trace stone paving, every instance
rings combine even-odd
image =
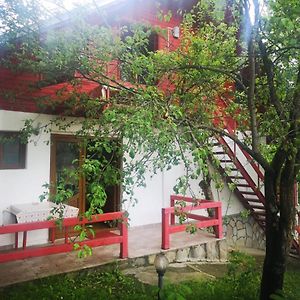
[[[112,245],[94,248],[92,256],[82,259],[77,258],[76,252],[57,254],[4,263],[0,264],[0,287],[10,285],[19,282],[31,280],[57,274],[75,271],[83,269],[94,268],[111,262],[116,261],[129,267],[139,267],[152,265],[154,261],[155,255],[161,251],[160,244],[161,246],[161,224],[139,227],[129,229],[129,257],[126,261],[118,259],[119,253],[119,245]],[[217,261],[226,261],[227,257],[227,245],[225,240],[216,239],[213,234],[198,229],[197,233],[192,235],[185,232],[176,233],[171,235],[171,248],[167,251],[165,251],[170,263],[174,262]]]
[[[175,263],[169,265],[165,274],[164,279],[165,283],[176,283],[184,281],[192,280],[213,279],[217,277],[208,273],[200,269],[199,264],[181,263]],[[154,266],[146,266],[148,267],[130,268],[123,270],[123,273],[127,275],[133,275],[140,281],[147,284],[156,285],[158,280],[158,277],[156,272]],[[222,270],[223,275],[226,271],[227,267],[225,263],[217,265],[215,263],[214,266]]]
[[[182,281],[193,280],[213,279],[221,277],[227,272],[227,262],[218,261],[212,262],[202,261],[196,261],[192,262],[171,263],[167,269],[165,276],[165,281],[171,283],[177,283]],[[153,285],[157,285],[157,275],[154,266],[150,265],[151,266],[130,268],[126,267],[123,271],[124,274],[130,274],[135,276],[141,282]],[[265,254],[264,250],[249,248],[240,248],[239,250],[255,257],[262,262]]]

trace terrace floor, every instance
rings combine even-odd
[[[93,249],[93,255],[83,259],[79,259],[76,252],[56,254],[40,257],[35,257],[17,261],[7,262],[0,264],[0,287],[57,274],[70,272],[99,266],[119,259],[119,244],[99,247]],[[149,225],[129,228],[128,238],[129,250],[129,260],[152,255],[161,252],[161,224],[153,224]],[[170,248],[168,251],[185,248],[196,245],[209,243],[216,240],[215,235],[199,230],[194,235],[184,232],[175,233],[170,236]]]

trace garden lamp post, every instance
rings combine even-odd
[[[163,286],[163,277],[165,273],[168,266],[169,262],[167,258],[164,253],[160,253],[155,256],[154,264],[155,268],[158,275],[158,289],[159,287],[158,296],[158,300],[161,300],[160,294]]]

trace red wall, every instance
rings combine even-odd
[[[68,92],[74,89],[70,84],[59,84],[46,87],[34,91],[29,87],[40,79],[38,75],[23,73],[13,73],[6,69],[0,69],[0,109],[7,110],[11,110],[29,112],[38,112],[53,113],[54,111],[49,108],[41,108],[37,101],[41,97],[45,99],[45,102],[50,101],[62,102],[66,100]],[[135,1],[129,0],[124,2],[121,6],[112,7],[110,13],[112,26],[119,26],[126,23],[135,22],[145,23],[167,29],[167,39],[162,35],[158,37],[158,50],[165,49],[173,50],[178,46],[180,41],[172,36],[171,31],[174,26],[179,26],[182,19],[174,14],[169,22],[159,20],[157,16],[157,9],[155,5],[155,1]],[[96,90],[99,94],[99,87],[97,84],[84,80],[78,90],[78,92],[91,93]],[[108,73],[118,77],[119,73],[116,61],[108,64]],[[99,18],[98,14],[94,13],[88,17],[88,21],[92,24],[102,24],[106,22]],[[65,23],[56,25],[58,30],[63,30]],[[57,92],[64,88],[62,95],[57,96]],[[12,89],[15,92],[11,93]]]

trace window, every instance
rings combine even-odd
[[[148,41],[144,44],[139,42],[139,40],[135,41],[134,32],[134,25],[132,28],[130,25],[126,25],[122,28],[126,28],[124,32],[121,33],[121,40],[128,44],[125,52],[121,58],[120,65],[120,79],[127,82],[145,84],[147,76],[147,70],[137,70],[134,74],[131,68],[132,56],[137,55],[142,56],[140,55],[148,56],[150,52],[154,52],[158,50],[158,37],[157,33],[153,31],[149,33],[149,28],[145,27],[142,30]],[[143,64],[141,64],[139,69],[143,69]]]
[[[21,139],[18,133],[16,132],[0,131],[0,169],[24,169],[25,167],[26,145]]]
[[[40,73],[40,80],[36,83],[35,83],[34,87],[42,88],[51,85],[55,85],[60,83],[64,83],[74,79],[75,69],[67,69],[66,67],[64,71],[53,68],[52,69],[48,68],[47,72]]]

